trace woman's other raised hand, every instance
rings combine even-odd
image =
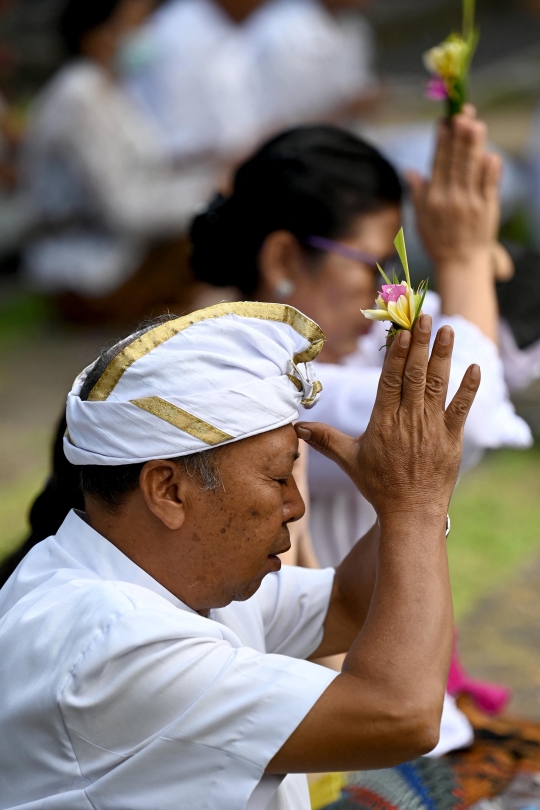
[[[484,123],[476,119],[476,110],[470,105],[466,105],[462,113],[440,123],[437,147],[431,178],[425,180],[412,171],[408,176],[419,230],[426,249],[435,266],[443,314],[460,315],[475,324],[489,337],[497,342],[497,307],[493,275],[493,259],[500,219],[499,185],[502,165],[499,155],[486,150],[487,129]]]

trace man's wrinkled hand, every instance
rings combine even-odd
[[[430,358],[431,317],[423,314],[411,334],[405,331],[399,333],[387,351],[372,415],[365,433],[358,439],[353,439],[329,426],[316,423],[298,423],[296,427],[299,436],[316,449],[340,465],[375,509],[379,517],[398,512],[422,511],[445,515],[457,477],[461,460],[464,425],[480,383],[480,368],[474,364],[468,369],[452,402],[445,408],[453,344],[453,331],[448,325],[439,329]]]

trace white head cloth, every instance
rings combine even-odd
[[[92,365],[76,379],[67,401],[67,430],[63,448],[67,459],[75,465],[119,465],[183,456],[239,440],[289,424],[297,418],[300,404],[310,407],[317,399],[322,387],[313,377],[311,362],[323,347],[324,335],[317,325],[293,307],[280,304],[244,302],[219,304],[161,324],[128,342],[111,361],[85,401],[78,396]]]

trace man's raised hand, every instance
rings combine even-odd
[[[358,439],[353,439],[328,426],[317,423],[298,423],[297,434],[313,447],[338,463],[351,478],[364,496],[371,502],[380,518],[395,513],[420,511],[444,517],[458,475],[462,449],[463,428],[480,383],[480,368],[475,364],[468,369],[452,402],[445,409],[453,343],[453,330],[447,326],[440,328],[430,356],[431,317],[422,315],[411,334],[402,330],[387,351],[372,417],[365,433]]]

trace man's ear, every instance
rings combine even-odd
[[[139,479],[139,486],[147,506],[154,515],[170,530],[178,530],[183,524],[186,518],[186,511],[187,481],[176,462],[172,460],[154,460],[146,463],[141,471]]]
[[[296,237],[288,230],[277,230],[268,235],[264,241],[258,256],[258,265],[260,277],[263,284],[272,294],[278,293],[279,300],[279,291],[283,286],[284,281],[296,286],[305,263],[300,245]]]

